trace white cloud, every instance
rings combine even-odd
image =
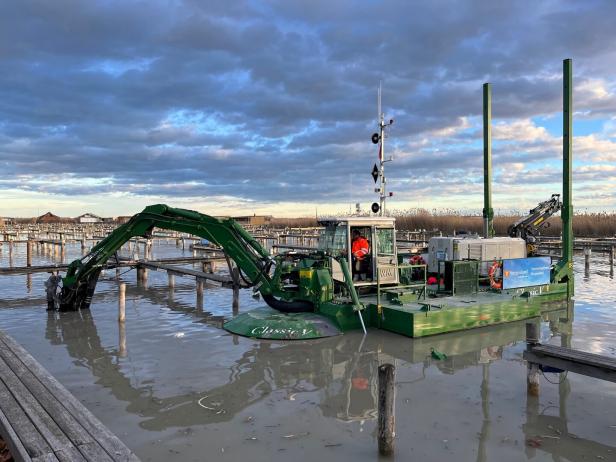
[[[529,119],[523,119],[510,122],[501,121],[493,125],[492,132],[493,139],[504,141],[511,141],[519,143],[553,142],[553,138],[544,127],[538,126],[532,121]]]

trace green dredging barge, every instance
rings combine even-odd
[[[244,284],[260,294],[267,305],[241,314],[225,323],[225,329],[238,335],[269,339],[310,339],[336,335],[352,329],[380,328],[410,337],[420,337],[533,318],[545,311],[561,308],[573,294],[572,172],[572,77],[571,60],[564,60],[563,170],[563,202],[549,212],[561,211],[563,250],[561,259],[553,265],[549,257],[532,257],[532,242],[519,237],[495,238],[492,233],[490,99],[489,84],[484,85],[484,238],[478,239],[441,238],[443,242],[430,242],[428,261],[402,262],[397,255],[395,219],[385,217],[350,217],[325,220],[318,250],[305,253],[289,252],[272,256],[247,232],[231,219],[219,219],[193,211],[173,208],[161,204],[147,207],[96,245],[88,255],[71,263],[63,280],[59,308],[63,310],[89,309],[99,275],[106,262],[133,236],[150,236],[154,228],[170,229],[199,236],[222,248],[238,268]],[[357,230],[370,244],[370,249],[360,265],[353,261],[351,237]],[[542,207],[547,201],[531,211],[529,226],[540,227],[548,214]],[[523,255],[518,254],[522,242]]]
[[[340,332],[367,327],[383,329],[411,337],[420,337],[533,318],[545,311],[562,308],[570,294],[574,279],[567,269],[558,281],[557,264],[552,270],[549,257],[536,257],[502,260],[495,263],[504,268],[501,280],[505,288],[495,288],[488,285],[489,277],[480,276],[481,261],[473,260],[442,261],[437,284],[427,284],[427,265],[399,263],[396,249],[389,236],[395,236],[394,218],[372,218],[350,217],[323,222],[326,226],[321,241],[325,254],[348,253],[351,231],[357,228],[372,238],[370,261],[376,278],[369,277],[364,281],[352,281],[346,258],[329,257],[328,268],[318,268],[312,263],[299,270],[299,279],[296,283],[304,293],[316,295],[314,313],[280,312],[268,307],[256,309],[239,315],[225,324],[226,329],[237,334],[250,337],[281,339],[300,339],[330,336]],[[507,288],[506,268],[509,263],[533,263],[533,270],[539,268],[545,283]],[[340,249],[331,249],[332,236],[340,242]],[[331,296],[324,296],[330,289],[335,293]],[[310,257],[303,256],[300,266]]]
[[[305,318],[291,314],[281,315],[266,309],[245,313],[226,323],[225,328],[240,335],[270,338],[306,338],[331,335],[335,328],[341,331],[371,327],[383,329],[411,337],[421,337],[538,317],[543,312],[561,308],[573,296],[572,164],[572,61],[568,59],[563,62],[563,204],[541,208],[547,201],[531,211],[529,225],[542,226],[548,215],[560,209],[563,233],[562,257],[554,266],[548,258],[528,257],[485,262],[470,258],[473,244],[467,243],[468,259],[456,260],[438,259],[437,284],[426,284],[426,265],[397,264],[396,246],[389,243],[395,240],[395,220],[385,218],[352,218],[324,221],[325,231],[320,246],[330,253],[338,251],[345,253],[343,260],[351,261],[351,232],[359,228],[374,244],[370,257],[376,281],[366,282],[354,282],[348,291],[350,300],[333,300],[320,303],[317,312],[332,323],[326,327],[313,322],[305,323]],[[491,191],[492,164],[491,157],[491,103],[490,84],[484,84],[484,242],[473,242],[479,248],[491,243],[502,245],[498,238],[493,238]],[[481,265],[496,268],[501,272],[501,282],[481,285]],[[508,264],[519,270],[523,266],[537,277],[522,278],[507,285]],[[342,283],[350,279],[350,274],[339,275],[339,262],[333,262],[332,277]],[[469,241],[450,239],[454,250]],[[532,254],[532,240],[528,240],[528,251]],[[484,284],[493,277],[493,272],[490,278],[483,277]],[[306,269],[306,278],[313,278]],[[431,244],[428,251],[434,253]],[[431,254],[429,259],[437,258]]]

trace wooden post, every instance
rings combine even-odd
[[[611,246],[610,251],[609,257],[610,273],[611,274],[613,275],[614,269],[614,256],[616,249],[614,246]]]
[[[233,284],[232,291],[233,289],[232,310],[233,314],[236,315],[239,313],[239,301],[240,279],[240,275],[238,266],[233,266],[232,273]]]
[[[586,277],[588,277],[590,273],[590,264],[591,248],[587,246],[584,250],[585,262],[585,273]]]
[[[527,394],[531,396],[539,396],[540,385],[539,381],[540,375],[540,369],[538,364],[529,362],[527,364]],[[533,322],[526,323],[526,332],[527,350],[529,350],[535,345],[539,343],[539,327],[537,323]]]
[[[29,238],[26,245],[27,247],[27,267],[31,267],[32,265],[32,242]]]
[[[138,284],[145,286],[147,282],[147,269],[141,266],[138,266],[137,271],[137,280]]]
[[[125,302],[126,288],[126,284],[124,283],[120,283],[119,288],[118,312],[118,321],[122,324],[125,320]]]
[[[394,407],[395,401],[395,366],[391,364],[384,364],[378,367],[378,441],[379,453],[382,455],[392,455],[394,451],[395,425],[395,411]]]
[[[205,284],[203,280],[199,278],[198,277],[196,281],[197,283],[196,287],[197,289],[197,307],[196,307],[199,311],[203,310],[203,302],[204,286]]]
[[[126,357],[127,353],[126,344],[126,332],[125,323],[120,321],[119,326],[119,357],[123,357],[122,358]]]
[[[170,289],[173,289],[175,286],[175,276],[172,272],[168,272],[168,285]]]

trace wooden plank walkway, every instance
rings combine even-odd
[[[68,264],[52,264],[48,265],[27,266],[17,267],[0,267],[0,275],[14,275],[60,271],[66,271],[68,268]],[[201,257],[188,257],[166,258],[148,261],[150,263],[155,263],[159,262],[163,264],[172,263],[193,263],[206,262],[210,261],[215,262],[226,261],[224,257],[210,257],[205,256]],[[103,267],[106,269],[112,269],[118,267],[138,266],[143,260],[136,260],[121,258],[119,265],[112,259]]]
[[[0,331],[0,434],[7,444],[15,460],[20,461],[137,461],[140,460],[88,410],[52,376],[22,347],[8,335]]]
[[[233,287],[233,280],[231,276],[200,271],[167,265],[158,262],[148,261],[150,262],[143,261],[137,266],[158,271],[165,271],[173,275],[194,277],[197,279],[208,280],[221,283],[223,287]]]
[[[616,358],[609,357],[573,349],[553,345],[531,344],[524,353],[524,358],[530,363],[538,364],[552,367],[612,382],[616,382]]]

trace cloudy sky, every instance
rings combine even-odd
[[[304,0],[245,1],[3,0],[0,6],[0,198],[0,215],[25,216],[51,211],[66,216],[89,211],[103,215],[133,214],[148,204],[162,202],[215,214],[258,213],[301,216],[348,210],[350,203],[360,202],[366,209],[375,198],[370,172],[378,154],[369,137],[376,129],[376,90],[382,80],[384,113],[395,120],[386,145],[394,161],[387,166],[392,209],[429,208],[480,211],[482,207],[482,82],[493,83],[494,203],[496,210],[526,209],[560,189],[562,146],[562,59],[574,59],[574,201],[578,210],[616,210],[616,1],[388,1]]]

